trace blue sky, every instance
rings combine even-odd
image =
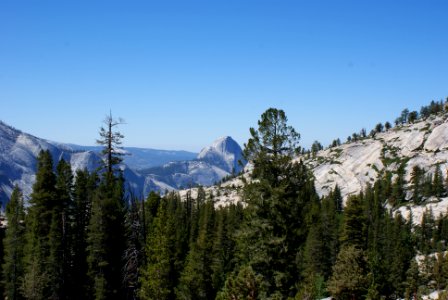
[[[448,33],[448,1],[284,1],[280,0],[172,1],[90,1],[1,0],[0,5],[0,120],[31,134],[56,141],[93,145],[101,122],[109,111],[127,121],[121,128],[126,146],[131,146],[198,151],[218,137],[229,134],[242,144],[249,138],[249,127],[255,126],[262,112],[271,107],[284,109],[292,125],[301,133],[303,145],[308,147],[315,139],[326,145],[337,137],[343,139],[364,127],[369,130],[378,122],[393,121],[403,108],[417,109],[433,100],[439,100],[448,96]]]

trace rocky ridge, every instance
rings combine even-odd
[[[433,174],[437,165],[439,165],[445,178],[447,176],[448,162],[448,114],[441,114],[431,116],[425,120],[421,120],[414,123],[401,125],[384,132],[378,133],[374,136],[364,138],[355,142],[346,143],[340,146],[330,148],[317,152],[315,156],[297,156],[296,161],[303,160],[314,173],[316,189],[320,196],[326,195],[338,184],[345,202],[349,195],[356,194],[363,190],[368,183],[373,184],[380,174],[386,171],[396,173],[400,165],[404,163],[406,172],[405,179],[409,181],[412,168],[417,165]],[[224,205],[241,200],[241,192],[243,184],[240,176],[222,184],[206,188],[206,193],[213,196],[217,205]],[[418,222],[427,206],[423,205],[416,207],[401,207],[402,215],[408,215],[409,210],[413,210],[414,221]],[[446,213],[448,208],[448,199],[432,199],[432,203],[435,215],[439,213]],[[179,192],[183,198],[188,192],[194,196],[197,192],[196,188]],[[247,167],[243,176],[250,180],[250,169]]]

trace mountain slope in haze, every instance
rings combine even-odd
[[[212,146],[207,147],[208,151],[203,150],[204,159],[188,160],[195,154],[184,151],[172,151],[136,148],[129,147],[124,149],[129,155],[124,155],[125,161],[120,166],[126,179],[126,184],[136,196],[144,197],[151,191],[165,192],[167,190],[176,190],[183,187],[202,185],[206,186],[211,185],[232,173],[232,170],[240,170],[236,167],[242,151],[238,144],[229,137],[216,141]],[[93,171],[99,168],[101,160],[101,147],[64,144],[41,139],[16,129],[0,121],[0,200],[4,203],[8,202],[15,183],[20,187],[27,198],[31,193],[37,166],[37,156],[41,150],[49,150],[52,155],[55,166],[60,159],[64,159],[71,164],[73,172],[82,169]],[[144,171],[140,170],[143,166],[153,166],[151,165],[164,164]],[[186,158],[187,160],[164,162],[172,159]]]
[[[173,190],[200,185],[205,186],[210,186],[227,176],[234,174],[242,169],[245,164],[242,154],[242,148],[230,137],[223,137],[215,141],[209,146],[204,148],[200,153],[195,160],[171,162],[159,167],[151,168],[140,171],[144,176],[153,183],[163,183],[166,190]],[[238,164],[241,160],[242,165]]]
[[[123,162],[132,169],[137,171],[154,167],[160,166],[173,161],[181,161],[192,160],[197,157],[197,153],[190,152],[181,150],[161,150],[148,148],[128,147],[123,147],[124,152],[127,154],[123,156]],[[92,151],[98,153],[102,152],[102,147],[98,146],[83,146],[71,144],[57,144],[64,146],[69,147],[75,151]]]
[[[96,169],[99,165],[100,157],[92,151],[80,152],[74,151],[68,147],[64,147],[61,145],[55,145],[50,142],[22,132],[11,127],[0,121],[0,200],[4,203],[8,201],[14,185],[17,184],[23,191],[25,195],[30,195],[35,178],[35,174],[37,166],[37,156],[41,150],[49,150],[53,158],[54,162],[64,159],[71,164],[74,171],[85,168],[91,170]]]

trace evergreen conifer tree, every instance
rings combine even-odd
[[[421,202],[423,192],[422,191],[422,179],[424,174],[424,170],[423,170],[418,166],[417,165],[413,167],[411,174],[411,183],[413,198],[414,203],[416,204],[420,204]]]
[[[126,241],[125,218],[126,209],[124,185],[124,180],[122,172],[116,167],[121,160],[121,153],[119,149],[122,136],[119,132],[113,131],[116,126],[122,123],[113,119],[110,114],[104,122],[107,129],[101,128],[100,133],[101,139],[97,141],[99,145],[104,145],[104,171],[99,186],[96,191],[93,199],[91,216],[88,228],[88,235],[87,239],[88,245],[88,272],[92,287],[92,293],[95,299],[120,299],[124,297],[123,276],[122,270],[124,266],[123,257],[126,246]]]
[[[181,299],[204,299],[203,300],[215,298],[216,293],[213,289],[212,280],[212,252],[213,240],[214,218],[214,205],[211,201],[207,201],[200,207],[199,228],[198,235],[196,241],[192,244],[186,260],[186,264],[181,276],[179,286],[176,292],[178,298]]]
[[[98,182],[98,177],[96,173],[89,174],[88,170],[78,170],[76,173],[73,196],[73,234],[72,241],[73,245],[72,250],[73,252],[72,257],[73,265],[72,267],[71,282],[74,287],[69,290],[74,299],[87,299],[90,292],[89,286],[87,256],[87,231],[90,219],[93,199]]]
[[[67,291],[72,287],[69,277],[72,272],[71,268],[72,262],[72,234],[73,204],[72,199],[73,177],[70,165],[62,159],[59,162],[56,169],[55,197],[51,219],[51,223],[49,235],[50,251],[48,270],[48,274],[50,281],[50,297],[53,299],[64,299],[68,297]]]
[[[437,197],[443,197],[445,193],[444,194],[445,191],[443,183],[443,176],[440,167],[440,165],[437,165],[435,169],[434,174],[432,186],[432,194]]]
[[[22,290],[25,298],[32,299],[50,299],[52,293],[50,284],[51,282],[49,266],[49,259],[51,255],[50,234],[52,225],[56,194],[56,190],[55,186],[56,178],[53,172],[53,161],[50,152],[48,151],[41,151],[38,157],[36,180],[33,186],[28,213],[26,220],[27,227],[25,253],[24,259],[25,263],[25,272]]]
[[[336,263],[333,268],[333,274],[328,283],[328,289],[332,296],[342,300],[359,299],[363,299],[363,296],[367,293],[369,282],[367,274],[367,265],[365,256],[363,250],[358,248],[355,245],[347,244],[340,249]]]
[[[297,254],[306,241],[307,233],[307,213],[312,203],[318,201],[311,176],[303,162],[296,163],[292,160],[295,154],[299,152],[298,141],[300,136],[292,127],[287,125],[287,118],[283,111],[271,108],[262,114],[257,131],[254,127],[250,129],[251,137],[245,147],[244,153],[247,160],[254,164],[253,177],[258,180],[246,185],[244,193],[244,200],[248,203],[245,220],[238,234],[238,253],[240,260],[241,266],[250,266],[260,280],[260,284],[266,288],[267,297],[294,297],[297,291],[295,284],[299,278],[301,272],[298,265],[292,262],[296,261]]]
[[[172,224],[167,210],[168,202],[163,199],[158,208],[157,214],[152,223],[152,229],[147,241],[146,247],[147,265],[142,271],[140,279],[141,283],[140,298],[145,299],[158,299],[156,300],[172,299],[173,288],[173,282],[171,281],[172,269],[173,248],[172,241]]]
[[[5,254],[3,268],[3,280],[5,288],[5,298],[12,300],[16,300],[23,299],[20,291],[24,273],[23,255],[25,240],[25,213],[22,193],[16,184],[12,193],[11,198],[6,207],[6,217],[8,221],[8,225],[4,242],[4,252]]]

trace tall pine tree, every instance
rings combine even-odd
[[[126,210],[124,186],[124,179],[122,173],[116,166],[121,160],[121,153],[119,149],[121,142],[122,135],[114,130],[116,126],[122,123],[113,119],[110,114],[104,122],[107,129],[101,128],[99,144],[104,146],[103,153],[105,157],[103,161],[104,169],[100,183],[93,199],[91,216],[88,228],[87,246],[88,254],[87,258],[89,267],[88,272],[92,286],[92,293],[95,299],[122,299],[124,292],[122,270],[124,265],[123,262],[123,257],[126,246],[125,214]]]
[[[52,294],[51,280],[50,259],[51,255],[50,234],[52,225],[54,208],[56,201],[56,189],[55,187],[56,177],[53,171],[53,162],[51,154],[48,150],[46,151],[41,151],[38,157],[36,180],[33,186],[28,213],[26,221],[27,227],[25,253],[25,272],[23,286],[23,293],[26,298],[31,299],[51,299]]]
[[[23,253],[25,242],[25,215],[23,197],[22,193],[19,188],[15,186],[9,202],[6,207],[6,217],[8,221],[8,225],[4,242],[4,253],[5,253],[3,269],[3,280],[5,288],[5,298],[12,300],[24,299],[23,298],[20,292],[24,274]]]

